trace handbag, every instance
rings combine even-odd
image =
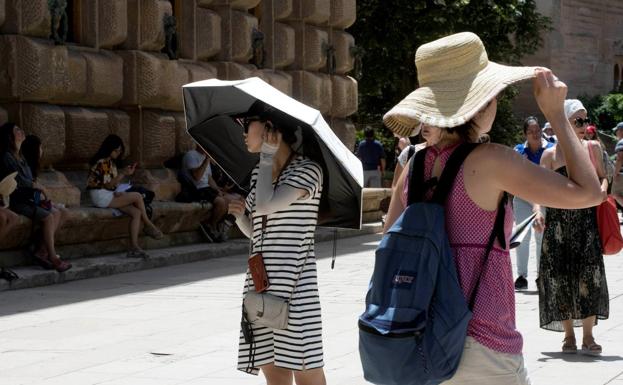
[[[619,221],[617,211],[616,203],[613,197],[609,195],[607,199],[599,205],[597,206],[596,211],[598,230],[602,247],[602,253],[605,255],[610,255],[617,254],[623,247],[623,237],[621,234]],[[592,152],[589,148],[589,155],[594,166],[595,164],[595,160]]]
[[[137,192],[142,196],[147,216],[151,220],[153,216],[153,209],[151,205],[155,197],[155,193],[147,188],[140,186],[132,186],[125,192]]]
[[[597,221],[599,234],[604,255],[610,255],[617,254],[623,247],[623,238],[620,231],[620,227],[615,200],[612,196],[608,196],[607,200],[601,203],[597,208]]]
[[[248,279],[246,286],[247,292],[243,300],[243,316],[249,323],[274,329],[283,330],[287,328],[289,316],[289,305],[291,301],[300,277],[306,264],[312,243],[310,242],[306,256],[303,265],[299,271],[291,293],[288,299],[265,293],[259,293],[248,290]]]

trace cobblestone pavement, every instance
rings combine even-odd
[[[0,293],[0,385],[89,385],[94,384],[117,385],[222,385],[264,384],[262,378],[236,372],[235,367],[243,274],[246,256],[239,255],[193,263],[37,288]],[[623,384],[623,255],[605,257],[611,300],[610,319],[599,323],[595,330],[596,340],[604,346],[604,356],[596,358],[559,354],[563,334],[541,330],[538,326],[538,298],[534,285],[535,262],[532,257],[529,290],[517,294],[517,323],[525,338],[524,351],[533,384],[580,385]],[[380,238],[379,234],[339,240],[336,269],[330,270],[331,242],[318,244],[320,289],[323,315],[326,371],[329,384],[350,385],[364,384],[358,356],[356,319],[363,309],[363,300],[373,265],[374,250]]]

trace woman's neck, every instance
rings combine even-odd
[[[292,152],[291,148],[289,146],[282,142],[279,148],[275,154],[273,160],[273,179],[277,176],[287,164],[291,156]]]
[[[460,136],[456,133],[444,133],[440,139],[434,146],[438,149],[442,149],[456,144],[460,142],[461,140]]]

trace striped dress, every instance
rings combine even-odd
[[[304,370],[323,367],[321,313],[317,283],[316,261],[314,251],[314,237],[322,188],[322,169],[314,162],[298,154],[284,169],[274,187],[286,185],[307,191],[308,195],[292,204],[287,209],[268,215],[266,228],[262,241],[262,216],[252,216],[253,238],[251,255],[261,251],[270,283],[267,293],[288,299],[294,289],[294,293],[290,306],[288,325],[285,330],[276,330],[260,326],[253,326],[254,343],[253,350],[245,341],[241,330],[239,344],[238,369],[257,376],[260,366],[272,363],[278,367],[294,370]],[[251,213],[255,198],[255,187],[258,171],[258,167],[252,172],[251,191],[246,200],[246,207]],[[243,295],[249,290],[254,290],[254,284],[247,269]],[[295,288],[294,286],[301,268],[302,272]]]

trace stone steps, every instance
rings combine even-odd
[[[58,273],[52,270],[44,270],[40,267],[26,266],[13,268],[20,278],[10,283],[4,280],[0,280],[0,291],[19,289],[63,283],[75,280],[91,278],[186,263],[238,254],[248,253],[248,241],[240,239],[235,239],[227,242],[218,244],[202,243],[149,250],[150,258],[145,260],[125,258],[125,253],[110,254],[83,258],[72,261],[73,268],[63,273]],[[362,230],[355,230],[341,229],[337,231],[337,239],[375,233],[382,231],[380,222],[363,224]],[[334,237],[334,229],[319,228],[316,233],[316,242],[332,241]],[[338,242],[337,252],[339,256],[339,243]]]

